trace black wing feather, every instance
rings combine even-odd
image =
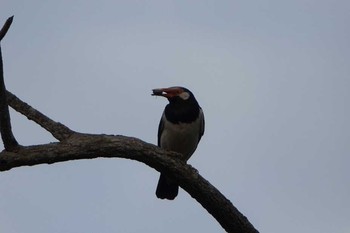
[[[164,113],[163,113],[159,123],[158,130],[158,136],[157,134],[158,138],[157,143],[160,148],[161,146],[161,141],[160,143],[161,137],[161,135],[164,129],[164,121],[163,119]]]

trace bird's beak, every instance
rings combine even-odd
[[[174,96],[178,95],[181,91],[181,89],[177,88],[159,88],[157,89],[153,89],[152,92],[153,90],[152,96],[162,96],[168,98],[174,97]]]

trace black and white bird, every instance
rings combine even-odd
[[[191,91],[183,87],[171,87],[165,88],[153,89],[153,95],[166,97],[169,102],[166,106],[161,118],[158,129],[158,146],[164,149],[177,152],[183,155],[185,160],[187,161],[195,151],[200,140],[204,132],[204,127],[205,125],[203,112],[197,101]],[[156,196],[161,199],[166,199],[173,200],[178,194],[179,185],[161,172],[156,191]]]

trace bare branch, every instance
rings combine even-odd
[[[0,31],[0,42],[3,39],[10,27],[12,23],[13,19],[14,16],[12,16],[8,18]]]
[[[56,122],[51,119],[40,112],[21,100],[13,94],[11,92],[7,91],[7,99],[8,103],[13,109],[27,117],[30,120],[32,120],[51,133],[56,139],[60,141],[64,140],[68,138],[73,134],[75,133],[74,131],[70,129],[66,126],[58,122]]]
[[[227,232],[245,233],[248,232],[256,233],[258,232],[245,217],[233,206],[231,202],[227,199],[213,186],[198,173],[198,171],[191,166],[186,164],[181,160],[176,158],[177,153],[165,151],[154,145],[142,141],[136,138],[122,136],[102,135],[74,134],[68,141],[27,147],[21,147],[17,153],[8,152],[4,151],[0,153],[0,170],[3,171],[16,167],[28,165],[47,164],[72,160],[83,159],[91,159],[100,157],[109,158],[117,157],[135,160],[142,162],[159,171],[165,172],[179,183],[179,185],[201,204],[209,213],[213,215],[216,219]]]
[[[13,151],[17,149],[19,145],[14,136],[12,132],[11,125],[11,123],[9,111],[7,103],[6,93],[6,89],[4,81],[3,63],[2,58],[1,45],[0,48],[0,130],[5,149],[9,151]],[[2,28],[1,33],[3,33],[3,29]]]

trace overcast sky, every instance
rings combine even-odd
[[[333,0],[255,1],[163,1],[106,0],[46,1],[0,0],[0,25],[10,16],[15,15],[12,27],[2,42],[6,85],[10,91],[50,117],[77,131],[91,133],[121,134],[136,137],[155,144],[159,120],[167,100],[150,96],[152,88],[180,85],[191,89],[205,112],[206,131],[197,150],[189,162],[242,212],[260,232],[277,233],[314,232],[350,233],[350,170],[350,112],[349,108],[350,68],[350,1]],[[33,232],[38,233],[121,232],[125,233],[144,232],[162,233],[195,232],[223,232],[222,228],[198,203],[182,190],[174,201],[161,201],[154,195],[159,173],[140,162],[118,159],[95,159],[19,168],[0,173],[0,231],[8,233]],[[16,112],[11,111],[14,134],[22,145],[42,144],[56,141],[51,135]]]

